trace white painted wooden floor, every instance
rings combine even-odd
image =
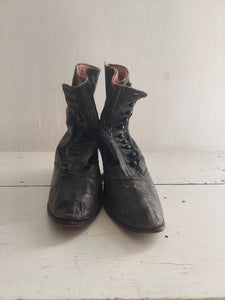
[[[189,299],[218,298],[225,299],[225,152],[159,152],[145,153],[146,160],[160,196],[164,211],[166,223],[166,231],[156,234],[137,234],[122,229],[109,218],[103,210],[90,226],[80,230],[68,229],[58,226],[49,220],[46,213],[46,207],[53,164],[54,153],[36,153],[0,153],[0,299],[70,299],[93,298],[97,299],[124,298],[150,298]]]

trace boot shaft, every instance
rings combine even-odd
[[[63,89],[67,104],[66,118],[67,130],[57,147],[55,157],[55,161],[48,202],[48,214],[53,221],[75,227],[79,227],[92,221],[99,211],[101,207],[102,201],[101,195],[102,191],[102,184],[100,172],[98,164],[97,141],[97,128],[99,120],[93,97],[99,73],[99,69],[89,65],[79,63],[76,67],[71,86],[63,84]]]
[[[100,120],[99,133],[101,142],[100,143],[100,147],[103,159],[105,173],[107,173],[114,177],[137,178],[146,174],[147,170],[143,155],[133,139],[131,137],[129,131],[129,120],[132,114],[132,111],[135,104],[139,99],[148,96],[145,92],[140,91],[131,87],[131,84],[129,80],[129,72],[125,67],[118,65],[105,65],[106,87],[106,101]]]
[[[84,64],[78,64],[76,66],[71,86],[66,84],[62,85],[65,97],[67,103],[66,116],[67,131],[59,143],[56,150],[55,161],[57,165],[66,169],[69,169],[71,173],[87,174],[87,172],[91,173],[93,168],[98,168],[97,147],[98,147],[97,138],[97,129],[99,121],[98,115],[93,96],[100,71],[98,68]]]
[[[85,130],[87,134],[91,134],[96,131],[98,124],[99,119],[93,96],[96,86],[98,78],[100,71],[98,68],[88,65],[84,64],[78,64],[75,69],[74,75],[73,77],[72,86],[65,84],[62,85],[65,97],[67,103],[66,116],[66,122],[68,130],[71,134],[73,134],[80,130]]]
[[[126,127],[128,128],[128,121],[132,114],[132,110],[138,99],[148,96],[145,92],[140,91],[131,87],[131,84],[129,80],[129,74],[128,70],[124,67],[119,65],[111,65],[105,65],[105,74],[106,96],[106,100],[105,105],[102,112],[100,121],[105,127],[114,129]]]

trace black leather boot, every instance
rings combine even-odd
[[[129,134],[128,123],[133,107],[138,99],[148,96],[147,94],[131,87],[128,70],[124,66],[110,64],[105,66],[106,86],[106,102],[101,116],[99,129],[100,143],[100,148],[103,160],[104,170],[104,206],[109,215],[119,223],[128,229],[138,232],[158,232],[164,230],[164,222],[162,210],[159,198],[146,166],[144,158],[139,148]]]
[[[48,213],[51,219],[57,222],[79,227],[93,220],[101,208],[101,178],[98,163],[97,144],[97,129],[99,120],[93,96],[97,82],[100,70],[98,68],[84,64],[78,64],[75,69],[72,86],[63,84],[63,89],[67,103],[66,122],[68,129],[58,145],[56,150],[53,176],[52,178],[48,203]]]

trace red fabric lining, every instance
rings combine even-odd
[[[114,83],[119,83],[125,79],[128,78],[129,74],[127,69],[125,67],[118,65],[109,65],[112,66],[116,71],[113,80]],[[84,64],[79,64],[77,67],[77,74],[85,81],[87,78],[86,69],[90,66],[88,66]]]
[[[128,74],[128,70],[124,67],[119,65],[111,65],[115,70],[116,68],[116,72],[114,76],[113,81],[115,83],[119,83],[125,79],[128,78],[129,72]]]
[[[82,79],[83,80],[85,81],[87,79],[86,70],[86,69],[89,67],[83,64],[81,64],[77,66],[77,72],[78,74]]]

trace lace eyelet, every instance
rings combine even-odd
[[[123,144],[127,144],[128,141],[126,139],[122,139],[124,140],[121,140],[122,145]]]

